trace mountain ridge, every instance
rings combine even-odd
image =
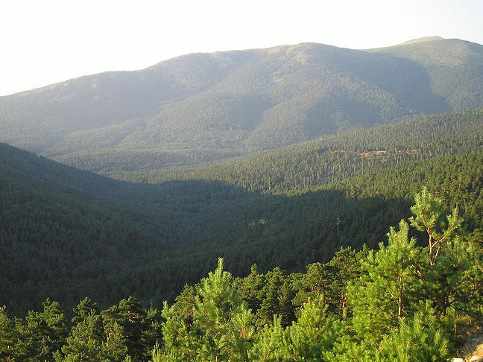
[[[228,50],[218,50],[210,52],[195,52],[178,55],[160,61],[151,65],[137,69],[129,70],[109,70],[93,73],[91,73],[51,83],[45,85],[8,94],[0,95],[0,99],[2,98],[9,97],[42,90],[62,85],[69,82],[89,77],[111,73],[125,73],[138,72],[158,67],[159,65],[187,57],[194,56],[200,56],[211,55],[215,56],[219,54],[230,53],[265,51],[277,50],[279,48],[285,48],[296,47],[306,45],[313,45],[331,47],[342,49],[368,51],[407,45],[416,44],[422,42],[426,42],[442,40],[451,40],[473,44],[481,46],[482,44],[475,42],[466,40],[459,38],[446,38],[439,36],[423,36],[394,44],[371,48],[356,48],[340,47],[336,45],[314,42],[287,43],[287,44],[264,47]]]
[[[420,37],[408,40],[401,43],[400,43],[401,45],[408,44],[412,44],[421,42],[432,41],[442,40],[446,39],[440,36],[426,36],[424,37]]]
[[[406,115],[466,110],[483,106],[483,46],[458,40],[442,39],[369,50],[357,50],[313,43],[306,43],[253,50],[190,54],[170,59],[138,71],[107,72],[83,77],[32,91],[0,98],[0,141],[68,163],[80,159],[97,161],[123,154],[130,159],[142,155],[158,165],[184,165],[242,156],[250,152],[295,144],[346,128],[363,127],[394,120]]]

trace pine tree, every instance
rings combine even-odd
[[[419,268],[422,259],[420,249],[416,245],[416,241],[409,237],[409,226],[403,219],[399,225],[399,231],[391,227],[388,237],[388,245],[380,244],[378,251],[370,251],[366,260],[361,261],[364,274],[355,282],[350,283],[348,290],[349,303],[353,311],[352,323],[357,333],[361,338],[376,342],[393,329],[397,327],[401,319],[411,312],[412,304],[417,301],[420,294],[421,284],[419,276]]]
[[[73,308],[73,316],[71,321],[74,326],[88,317],[93,314],[97,314],[98,312],[98,307],[96,303],[89,298],[87,297],[81,300],[78,305]]]
[[[6,307],[0,307],[0,360],[5,361],[13,360],[13,357],[15,353],[15,344],[16,340],[14,324],[7,314]]]
[[[103,310],[102,316],[106,325],[111,325],[116,331],[119,327],[121,328],[128,354],[135,361],[140,361],[144,359],[145,355],[151,351],[152,345],[146,345],[144,339],[144,333],[147,329],[146,313],[138,300],[134,297],[130,297],[122,300],[119,303],[104,311]]]
[[[287,332],[288,350],[291,358],[290,359],[294,361],[302,360],[307,361],[323,361],[327,360],[325,354],[331,351],[334,345],[342,327],[336,316],[328,312],[328,307],[324,302],[324,298],[320,295],[317,299],[308,301],[304,304],[297,321],[287,328]]]
[[[72,327],[70,334],[67,338],[65,344],[62,348],[62,352],[64,356],[64,361],[75,362],[101,361],[110,357],[103,348],[105,338],[103,324],[101,316],[97,314],[92,313],[85,316]]]
[[[109,360],[118,361],[122,361],[129,357],[127,343],[123,328],[120,324],[115,321],[109,320],[111,321],[104,321],[104,327],[105,339],[102,345],[102,355],[107,356]]]
[[[47,299],[43,303],[43,309],[41,312],[29,311],[26,316],[25,320],[17,319],[15,325],[18,337],[16,348],[16,355],[18,359],[26,361],[53,361],[55,352],[59,351],[66,337],[66,326],[63,312],[60,307],[59,303]]]
[[[454,208],[451,214],[446,216],[442,199],[435,197],[424,187],[420,193],[416,194],[415,199],[415,204],[411,208],[411,212],[415,215],[409,219],[412,227],[420,231],[426,232],[427,236],[427,241],[428,253],[430,265],[434,265],[440,251],[444,244],[449,241],[451,237],[455,235],[456,232],[461,225],[462,221],[458,214],[458,209]]]
[[[418,310],[412,318],[408,318],[400,321],[400,325],[398,329],[384,338],[376,354],[376,360],[381,361],[393,361],[408,362],[431,361],[436,362],[449,360],[448,339],[441,322],[435,315],[430,302],[428,302],[419,306]]]
[[[286,349],[288,344],[286,331],[282,325],[280,317],[274,315],[272,323],[267,324],[262,328],[258,330],[257,339],[250,351],[250,357],[252,361],[269,362],[273,362],[286,361],[289,357],[289,351]]]
[[[200,361],[217,360],[248,361],[248,354],[254,335],[254,325],[252,313],[245,305],[239,292],[235,287],[235,281],[231,274],[223,270],[223,260],[219,258],[217,268],[202,280],[196,291],[192,322],[188,323],[184,318],[176,313],[176,307],[165,304],[163,311],[163,316],[166,320],[163,326],[164,348],[163,352],[167,360],[179,361],[184,360],[196,360]]]
[[[260,292],[260,307],[257,312],[257,319],[259,326],[261,326],[272,321],[274,315],[279,315],[282,319],[282,324],[287,325],[294,317],[294,313],[292,305],[292,300],[295,296],[295,292],[292,290],[290,278],[278,267],[276,267],[272,270],[264,275],[264,286]]]

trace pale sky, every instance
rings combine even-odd
[[[303,42],[315,42],[353,48],[368,48],[392,45],[417,37],[437,35],[447,38],[459,38],[483,44],[483,0],[247,0],[75,0],[0,0],[0,96],[45,85],[88,74],[111,70],[126,70],[139,69],[178,55],[189,53],[266,47]]]

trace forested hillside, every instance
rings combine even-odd
[[[20,311],[48,296],[56,298],[69,307],[81,296],[91,296],[103,305],[133,293],[145,301],[172,297],[186,281],[196,280],[210,269],[215,257],[223,255],[229,269],[236,274],[245,272],[254,261],[263,269],[277,266],[297,271],[308,262],[326,260],[343,244],[358,248],[364,242],[375,247],[387,228],[405,215],[411,194],[424,185],[444,196],[451,206],[459,205],[466,220],[464,226],[469,233],[479,229],[481,220],[481,178],[482,110],[464,113],[418,117],[395,124],[343,132],[304,144],[260,154],[253,158],[200,169],[118,174],[114,176],[145,182],[161,182],[153,185],[118,181],[69,167],[6,145],[0,145],[0,198],[1,202],[0,247],[4,256],[0,303]]]
[[[430,41],[415,42],[411,44],[406,43],[396,46],[370,50],[375,52],[399,57],[422,64],[426,70],[429,77],[433,93],[445,99],[450,108],[456,110],[461,110],[470,108],[479,107],[482,98],[483,82],[483,75],[480,70],[483,64],[482,48],[472,43],[453,39],[445,40],[441,39],[429,39]],[[448,68],[452,68],[455,72],[448,72]],[[421,99],[421,103],[427,100]]]
[[[40,309],[29,311],[25,316],[13,318],[8,309],[0,307],[0,357],[6,360],[37,361],[242,361],[445,361],[455,356],[469,357],[472,351],[461,348],[468,337],[477,334],[482,318],[481,282],[482,278],[480,239],[478,235],[470,235],[461,226],[464,221],[457,208],[451,210],[445,206],[448,202],[423,189],[415,195],[410,218],[404,219],[388,230],[387,239],[372,250],[365,248],[359,251],[349,248],[341,249],[328,262],[308,264],[303,272],[289,273],[278,267],[261,273],[255,264],[239,278],[224,270],[223,260],[219,259],[215,270],[196,283],[186,286],[173,303],[145,308],[135,297],[126,298],[107,308],[100,308],[92,299],[84,298],[73,309],[71,317],[67,317],[58,302],[46,299]],[[154,284],[152,288],[158,288],[163,284]]]
[[[5,1],[0,0],[0,32],[3,36],[0,65],[0,362],[483,362],[483,0],[307,1]]]
[[[201,180],[222,182],[240,187],[249,191],[276,192],[285,192],[296,189],[302,189],[325,183],[336,182],[353,175],[363,174],[375,169],[383,169],[410,161],[419,161],[445,155],[454,155],[468,151],[481,149],[483,142],[483,109],[460,113],[413,117],[397,123],[369,128],[355,129],[321,137],[320,139],[269,152],[262,152],[248,158],[237,161],[231,161],[207,167],[163,169],[159,171],[154,169],[142,171],[121,172],[107,168],[103,171],[110,176],[132,181],[155,183],[170,180]],[[75,167],[90,168],[88,164],[76,162]]]
[[[210,360],[311,361],[383,361],[442,361],[458,353],[467,337],[477,333],[482,320],[481,275],[483,140],[483,109],[462,112],[406,117],[400,121],[368,128],[355,128],[324,135],[311,141],[205,167],[163,168],[164,164],[143,163],[153,154],[127,150],[113,158],[78,158],[69,160],[76,168],[0,143],[0,253],[2,257],[0,279],[0,360],[13,361],[202,361]],[[120,181],[77,168],[94,169]],[[216,259],[222,257],[213,273]]]
[[[0,193],[2,205],[0,231],[2,255],[9,255],[3,262],[1,304],[5,304],[12,310],[22,311],[48,296],[56,298],[69,307],[81,296],[89,296],[104,305],[128,295],[135,295],[145,302],[154,302],[171,297],[188,281],[195,281],[210,269],[216,256],[225,255],[227,268],[236,274],[243,273],[255,261],[263,271],[276,265],[292,270],[299,270],[308,262],[328,260],[341,245],[361,246],[364,242],[374,247],[389,227],[407,214],[411,194],[424,184],[447,199],[447,206],[459,206],[465,221],[462,228],[470,233],[477,232],[481,225],[482,202],[480,192],[483,159],[481,152],[465,153],[459,156],[448,156],[422,162],[413,161],[383,171],[375,169],[360,176],[309,190],[278,194],[251,192],[220,182],[187,181],[167,182],[160,185],[133,185],[112,181],[110,199],[97,199],[91,194],[60,187],[54,180],[63,179],[72,174],[87,175],[102,188],[103,178],[55,164],[50,168],[67,172],[42,177],[50,181],[43,181],[32,172],[39,163],[43,164],[51,162],[6,146],[2,156],[15,153],[17,166],[22,159],[33,163],[30,167],[8,174],[2,173]],[[32,179],[24,188],[23,178]]]
[[[458,112],[483,106],[483,49],[482,45],[454,39],[428,39],[383,49],[353,50],[312,43],[261,49],[188,55],[168,60],[142,70],[130,72],[109,72],[71,80],[39,89],[0,98],[0,142],[5,142],[69,164],[77,164],[100,173],[116,171],[143,171],[177,165],[192,165],[244,155],[250,152],[284,146],[316,138],[342,130],[390,122],[408,115],[444,112]]]
[[[148,256],[151,261],[154,253],[162,254],[163,243],[169,240],[166,231],[157,218],[150,220],[132,208],[105,201],[124,192],[129,198],[129,188],[121,183],[73,169],[0,143],[0,253],[2,257],[2,272],[0,276],[0,303],[23,309],[47,295],[72,303],[81,296],[102,287],[111,273],[118,274],[127,269],[142,265]],[[97,297],[109,301],[118,296],[119,292],[112,294],[105,288]]]

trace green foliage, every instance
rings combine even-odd
[[[294,293],[290,284],[290,279],[280,268],[276,267],[264,275],[264,286],[259,290],[260,306],[257,312],[257,319],[261,325],[271,322],[274,316],[277,315],[281,318],[282,325],[286,325],[289,321],[293,319],[293,311],[291,308],[287,308],[294,296]]]
[[[132,297],[122,300],[117,304],[102,312],[103,319],[107,325],[116,330],[120,327],[128,355],[135,361],[143,360],[146,353],[144,337],[149,327],[146,318],[146,312],[137,299]],[[148,341],[151,342],[154,344],[154,341]]]
[[[450,356],[448,345],[449,343],[446,331],[441,321],[436,318],[429,302],[418,304],[414,315],[400,320],[399,324],[383,337],[379,343],[373,344],[363,339],[361,340],[355,339],[348,334],[345,334],[340,337],[334,349],[326,354],[326,358],[331,361],[344,362],[349,362],[354,360],[368,362],[375,361],[379,362],[392,361],[407,362],[430,361],[446,361]]]
[[[341,324],[337,319],[337,317],[328,313],[328,308],[323,301],[323,297],[319,297],[318,300],[310,300],[304,304],[297,321],[292,324],[287,330],[289,360],[298,361],[296,360],[319,361],[327,360],[324,356],[326,352],[331,350],[337,338],[341,331]]]
[[[250,356],[253,360],[257,360],[267,362],[283,361],[287,358],[288,352],[286,349],[287,341],[286,332],[283,327],[280,318],[274,315],[273,322],[262,327],[259,331],[257,340],[251,349]]]
[[[481,110],[460,115],[436,116],[373,129],[344,132],[312,143],[260,155],[253,159],[178,174],[181,180],[155,185],[122,183],[72,169],[2,145],[0,156],[0,252],[5,255],[0,283],[0,300],[12,314],[20,316],[46,294],[61,298],[66,309],[83,294],[99,302],[99,307],[90,299],[83,299],[74,309],[70,325],[65,322],[59,306],[48,302],[42,312],[28,312],[26,317],[10,318],[4,309],[0,315],[0,351],[2,358],[17,360],[82,360],[143,361],[153,358],[176,361],[193,360],[275,361],[316,360],[405,360],[413,358],[441,358],[453,352],[473,328],[481,322],[481,218],[483,202],[481,196],[482,152],[476,151],[481,139]],[[223,255],[230,274],[220,266],[199,284],[189,285],[160,312],[155,303],[163,299],[172,300],[187,282],[195,282],[211,268],[214,255]],[[389,231],[389,243],[377,245],[389,227],[409,215],[410,196],[424,185],[429,186],[416,196],[412,219]],[[246,277],[240,277],[253,263],[257,263]],[[369,247],[357,251],[365,241]]]
[[[5,360],[46,361],[211,361],[379,361],[446,361],[459,346],[465,333],[481,323],[481,297],[477,286],[481,284],[481,247],[475,241],[478,234],[468,233],[460,228],[458,234],[446,232],[452,222],[443,223],[438,233],[449,236],[431,263],[425,236],[421,241],[410,237],[410,224],[402,219],[398,229],[390,228],[387,244],[380,243],[376,250],[343,248],[329,261],[309,264],[304,273],[286,273],[280,267],[261,274],[254,265],[247,277],[236,277],[224,270],[223,259],[219,258],[217,267],[196,285],[186,286],[171,305],[165,302],[161,317],[156,307],[144,308],[134,297],[127,298],[99,313],[95,303],[86,297],[75,307],[69,334],[58,303],[45,301],[41,312],[30,311],[24,319],[11,320],[4,307],[0,311],[0,352]],[[419,207],[413,207],[414,220],[438,220],[438,215],[445,212],[443,201],[424,189],[414,197]],[[423,205],[439,205],[432,209]]]
[[[482,160],[481,152],[465,153],[479,148],[481,136],[481,110],[466,113],[419,117],[403,122],[375,128],[347,131],[312,142],[254,156],[249,159],[188,171],[169,171],[159,176],[142,171],[139,181],[173,180],[159,185],[149,185],[122,183],[70,168],[4,145],[0,145],[0,220],[0,252],[6,256],[0,281],[0,302],[14,312],[23,313],[48,295],[60,301],[69,309],[83,296],[89,296],[105,306],[132,294],[151,303],[164,298],[172,299],[185,283],[197,280],[209,270],[212,260],[218,255],[223,255],[229,269],[236,274],[244,273],[251,264],[257,263],[261,272],[278,265],[292,271],[301,271],[307,263],[327,260],[342,246],[359,247],[364,241],[373,248],[391,225],[407,215],[408,197],[423,185],[445,199],[445,207],[458,207],[466,222],[461,227],[471,231],[480,228],[483,201],[479,191]],[[456,155],[439,158],[435,155]]]
[[[428,192],[427,188],[423,188],[422,192],[416,195],[415,200],[415,205],[410,208],[415,217],[410,218],[411,225],[420,231],[424,231],[428,234],[428,239],[427,243],[428,247],[430,264],[434,264],[440,250],[444,243],[453,236],[456,231],[461,225],[462,221],[458,214],[458,209],[454,208],[451,215],[445,217],[444,212],[444,208],[442,200],[434,197]]]
[[[159,347],[159,345],[155,345],[152,351],[151,358],[152,358],[152,362],[162,362],[163,360],[163,358],[162,353]]]
[[[89,298],[87,297],[86,297],[80,301],[78,305],[74,307],[73,312],[72,324],[75,325],[85,320],[86,318],[98,313],[98,308],[96,303]]]
[[[251,360],[258,361],[297,361],[301,360],[314,361],[321,361],[325,360],[325,353],[331,350],[341,330],[341,324],[333,314],[328,313],[328,308],[323,301],[323,297],[319,295],[316,300],[308,300],[303,306],[297,319],[291,325],[284,329],[281,323],[281,319],[275,315],[273,322],[264,326],[259,333],[258,339],[251,349]]]
[[[7,314],[5,307],[0,307],[0,360],[8,360],[13,358],[15,342],[16,338],[15,333],[15,328],[14,324]]]
[[[343,245],[358,248],[366,241],[370,247],[375,247],[389,226],[408,215],[409,195],[416,192],[421,185],[429,185],[431,191],[444,198],[444,208],[451,209],[457,206],[464,219],[461,229],[475,233],[481,226],[483,199],[480,192],[483,160],[479,152],[433,159],[427,162],[412,162],[385,169],[366,170],[365,174],[333,184],[322,185],[308,191],[297,190],[287,194],[250,193],[229,185],[196,181],[169,183],[156,186],[121,183],[71,169],[8,147],[1,148],[2,174],[0,178],[0,249],[5,258],[0,279],[0,303],[5,304],[13,314],[17,314],[37,305],[48,294],[71,310],[81,296],[88,296],[104,307],[128,295],[134,295],[150,304],[163,299],[172,300],[187,282],[196,281],[209,270],[214,256],[223,255],[228,269],[237,275],[245,272],[251,264],[257,263],[259,273],[278,265],[290,271],[302,271],[307,263],[327,261]],[[254,309],[258,292],[254,292],[249,306]],[[326,301],[332,308],[334,301],[327,291]],[[293,298],[291,288],[285,288],[287,298]],[[345,303],[342,297],[339,308],[341,313]],[[266,321],[271,321],[271,314],[266,314]],[[338,279],[343,278],[344,266]],[[171,243],[162,243],[165,237]]]
[[[176,306],[164,305],[163,316],[166,321],[163,326],[164,345],[166,358],[170,360],[220,360],[247,361],[250,343],[254,336],[253,315],[243,302],[238,291],[234,286],[234,280],[230,273],[223,270],[223,260],[219,259],[217,268],[205,278],[201,282],[197,290],[193,307],[192,321],[188,324],[183,318],[176,314]]]
[[[63,312],[60,307],[59,303],[47,299],[43,303],[42,311],[29,311],[24,320],[20,319],[16,319],[15,323],[16,335],[17,339],[15,345],[14,359],[18,359],[24,361],[53,361],[55,352],[58,351],[63,344],[66,337],[66,325]]]
[[[421,251],[416,245],[416,241],[409,238],[409,226],[405,221],[401,221],[398,232],[392,227],[388,235],[388,245],[380,244],[378,251],[370,251],[367,260],[362,261],[363,274],[357,282],[350,283],[348,291],[348,299],[353,311],[353,325],[356,332],[361,338],[371,342],[377,342],[392,329],[406,316],[411,314],[411,307],[421,294],[420,278],[421,268],[424,268],[424,260],[421,256]]]
[[[80,362],[83,361],[102,361],[108,357],[104,348],[104,331],[102,319],[99,315],[94,314],[90,314],[75,324],[72,328],[69,336],[67,337],[66,342],[62,348],[62,352],[64,356],[64,361]],[[117,353],[113,353],[112,348],[111,350],[112,356],[118,356]]]
[[[376,361],[395,361],[406,362],[429,361],[445,361],[450,357],[447,336],[439,321],[430,307],[430,303],[426,303],[414,315],[410,320],[401,320],[399,328],[395,331],[384,338],[376,355]]]
[[[120,361],[129,359],[127,343],[126,342],[126,337],[124,334],[124,330],[121,325],[116,322],[111,323],[106,323],[104,327],[106,338],[103,344],[104,353],[115,361]],[[135,347],[140,350],[141,346],[136,346]]]
[[[223,182],[249,191],[274,192],[284,192],[303,189],[329,182],[337,182],[351,176],[370,173],[375,171],[380,172],[391,166],[398,166],[408,161],[419,161],[445,155],[453,155],[479,149],[482,132],[483,113],[481,109],[458,114],[441,114],[430,116],[416,116],[407,118],[399,122],[368,128],[360,128],[342,131],[332,135],[326,135],[314,141],[293,145],[289,147],[254,154],[240,160],[232,160],[204,167],[184,168],[164,168],[158,171],[154,168],[140,171],[110,172],[108,175],[131,181],[158,183],[173,180],[202,180]]]

